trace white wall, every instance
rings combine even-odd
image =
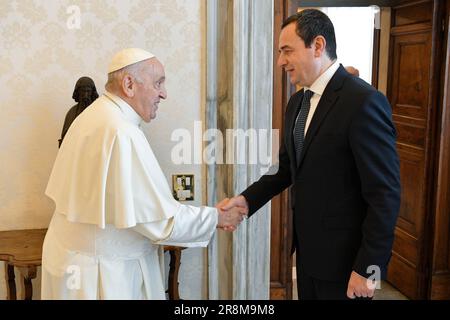
[[[144,130],[168,179],[175,173],[195,173],[196,201],[190,204],[200,205],[202,201],[202,166],[174,166],[169,158],[171,149],[177,143],[169,141],[172,130],[183,127],[193,131],[193,121],[201,119],[204,100],[204,67],[202,60],[204,46],[205,2],[201,0],[137,0],[125,1],[91,0],[19,0],[15,1],[0,1],[0,132],[0,230],[47,228],[54,207],[52,203],[43,193],[57,152],[57,144],[66,112],[75,103],[71,98],[75,81],[82,76],[88,76],[94,79],[99,93],[104,92],[107,64],[114,53],[125,47],[142,47],[156,54],[166,66],[168,100],[161,103],[157,119],[145,126]],[[186,249],[183,253],[180,275],[180,293],[182,298],[199,299],[206,296],[205,259],[203,249]],[[81,29],[69,30],[67,8],[72,5],[79,6],[81,14]],[[0,270],[0,300],[6,297],[3,266]]]
[[[346,66],[353,66],[358,69],[360,78],[369,83],[372,83],[372,65],[373,45],[374,19],[375,13],[378,9],[375,7],[330,7],[326,8],[321,8],[329,17],[333,24],[335,29],[337,46],[337,55],[339,62]]]

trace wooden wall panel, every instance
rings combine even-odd
[[[430,299],[450,299],[450,76],[449,72],[450,68],[450,1],[447,0],[445,9],[444,26],[445,43],[443,47],[443,55],[446,59],[441,70],[442,96],[442,111],[440,116],[439,153],[439,158],[436,175],[436,204],[434,226],[433,259],[432,274],[430,294]]]
[[[432,224],[435,215],[433,197],[435,189],[434,178],[434,171],[437,152],[436,147],[436,130],[438,122],[439,94],[440,54],[440,44],[439,1],[420,1],[406,2],[392,9],[391,48],[391,58],[389,72],[388,97],[393,108],[393,119],[398,132],[398,153],[399,151],[402,191],[402,199],[393,250],[393,255],[387,278],[407,296],[414,299],[423,299],[429,296],[430,271],[433,233]]]
[[[424,180],[425,178],[424,159],[423,155],[416,152],[409,152],[399,147],[398,150],[400,161],[400,169],[402,190],[401,199],[402,199],[397,226],[407,233],[413,238],[419,238],[423,226],[425,210],[425,185]]]
[[[422,22],[428,22],[432,21],[432,12],[429,7],[430,4],[429,1],[415,1],[416,4],[413,3],[413,1],[409,1],[412,5],[401,7],[401,6],[397,8],[395,13],[393,17],[394,18],[393,25],[396,26],[401,26],[421,23]]]

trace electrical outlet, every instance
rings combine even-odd
[[[194,174],[178,174],[176,175],[172,175],[172,181],[173,195],[176,200],[181,201],[194,201]]]

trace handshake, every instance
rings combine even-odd
[[[248,204],[244,196],[239,195],[230,199],[226,198],[215,205],[219,213],[218,219],[218,223],[217,227],[225,231],[233,232],[245,217],[246,219],[248,212]]]

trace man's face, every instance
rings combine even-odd
[[[306,48],[303,40],[296,34],[296,23],[291,23],[281,30],[279,41],[279,52],[278,65],[285,69],[290,78],[290,80],[293,85],[306,86],[310,87],[320,73],[317,62],[317,59],[314,47],[314,41],[310,48]]]
[[[167,95],[165,87],[165,74],[163,65],[156,59],[151,59],[144,62],[145,65],[140,76],[142,83],[137,83],[137,88],[135,92],[133,107],[145,122],[149,122],[156,117],[156,112],[161,99],[166,99]]]

